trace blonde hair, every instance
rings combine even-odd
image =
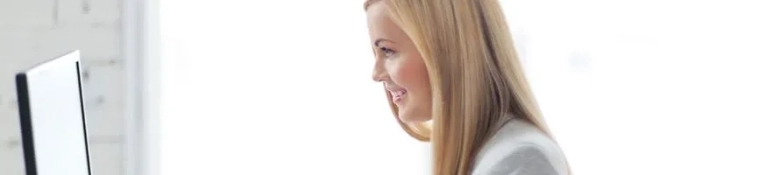
[[[503,117],[509,114],[533,124],[549,135],[549,130],[542,117],[524,75],[507,25],[503,13],[497,0],[385,0],[392,19],[412,40],[419,52],[427,68],[432,94],[432,127],[423,123],[407,124],[398,120],[398,109],[392,102],[392,96],[387,92],[387,97],[394,115],[405,131],[418,140],[431,142],[433,150],[433,170],[436,175],[469,174],[473,166],[475,156],[483,145],[502,124],[506,122]],[[373,3],[380,0],[369,0],[363,5],[366,9]]]

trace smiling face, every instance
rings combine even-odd
[[[371,5],[367,10],[369,30],[375,56],[375,62],[373,76],[374,81],[383,82],[386,89],[391,95],[392,100],[398,109],[398,117],[405,123],[425,122],[431,119],[431,93],[428,75],[423,59],[415,46],[411,40],[405,33],[390,17],[389,10],[383,1]]]

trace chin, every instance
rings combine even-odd
[[[430,115],[422,115],[418,114],[401,112],[400,114],[399,112],[399,119],[404,123],[411,124],[425,122],[429,121],[431,119]]]

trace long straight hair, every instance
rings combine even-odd
[[[500,5],[496,0],[385,0],[392,20],[409,36],[421,55],[427,69],[432,93],[432,126],[423,123],[405,124],[398,119],[398,108],[392,102],[392,96],[387,92],[387,97],[394,115],[405,131],[415,138],[422,141],[431,141],[433,154],[433,173],[437,175],[465,175],[471,173],[476,155],[485,143],[506,121],[504,116],[513,116],[517,119],[524,120],[534,125],[552,137],[541,115],[525,77]],[[366,8],[378,0],[369,0],[363,5]]]

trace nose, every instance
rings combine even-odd
[[[377,60],[375,63],[372,75],[372,79],[377,82],[387,81],[388,77],[386,70],[385,70],[381,60],[379,59],[377,59]]]

